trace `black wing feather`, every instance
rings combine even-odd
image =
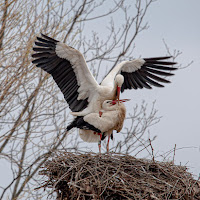
[[[173,67],[169,67],[158,65],[153,64],[149,63],[147,65],[145,62],[143,66],[146,67],[144,66],[156,69],[165,70],[163,71],[167,70],[165,71],[170,71],[177,70],[177,68]]]
[[[175,75],[173,73],[165,72],[158,70],[152,69],[148,67],[146,67],[148,71],[149,72],[153,72],[151,73],[163,76],[170,76]]]
[[[149,77],[157,81],[165,83],[169,83],[171,82],[165,79],[155,75],[147,71],[143,71],[144,74]]]
[[[137,85],[132,77],[132,75],[130,73],[129,76],[127,76],[129,84],[130,84],[132,88],[137,89]]]
[[[49,47],[55,47],[57,42],[59,41],[52,42],[54,41],[44,39],[39,37],[37,37],[37,40],[41,42],[49,45]],[[42,36],[43,36],[43,35],[42,34]],[[40,46],[40,45],[39,44],[39,46]]]
[[[169,65],[173,65],[172,66],[176,64],[175,62],[165,61],[167,59],[171,58],[170,56],[166,56],[164,57],[144,58],[145,63],[141,67],[141,68],[131,73],[129,72],[123,71],[123,67],[121,73],[124,77],[125,80],[121,88],[121,92],[122,92],[126,89],[130,89],[131,88],[136,89],[140,88],[141,89],[144,87],[148,89],[149,89],[153,88],[151,86],[161,87],[165,87],[159,82],[164,83],[169,83],[171,82],[163,77],[175,75],[174,74],[169,72],[178,69],[174,67],[170,67]]]
[[[143,87],[143,85],[139,78],[138,73],[139,72],[136,72],[132,73],[132,79],[135,80],[136,84],[137,82],[138,88],[142,89]]]
[[[146,82],[141,74],[141,72],[137,71],[136,71],[134,75],[136,76],[134,77],[138,77],[137,78],[145,88],[150,89],[152,89],[152,87]]]
[[[37,42],[36,40],[35,44],[37,47],[32,48],[35,53],[31,56],[35,59],[31,62],[34,64],[50,74],[51,74],[56,83],[60,89],[69,105],[70,109],[74,112],[80,111],[87,107],[88,103],[88,99],[81,100],[77,100],[79,87],[77,81],[76,76],[74,72],[71,64],[68,60],[58,57],[55,50],[56,50],[56,46],[59,41],[58,41],[43,34],[42,35],[41,33],[42,37],[37,37]]]
[[[171,56],[166,56],[164,57],[156,57],[146,58],[142,58],[146,61],[155,60],[157,61],[160,60],[163,60],[171,58]]]
[[[94,132],[101,133],[101,131],[97,128],[85,121],[84,122],[83,116],[79,116],[75,118],[67,127],[67,131],[71,130],[71,129],[76,127],[77,128],[87,130],[93,130]]]

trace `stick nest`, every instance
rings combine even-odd
[[[194,179],[191,174],[187,172],[187,168],[182,166],[177,166],[169,162],[155,162],[144,159],[137,159],[134,157],[128,155],[116,154],[104,154],[100,155],[91,153],[85,154],[80,153],[76,154],[66,152],[62,153],[59,153],[45,163],[44,168],[38,173],[48,178],[41,187],[47,188],[51,188],[52,192],[57,192],[57,199],[62,200],[74,199],[100,200],[107,199],[105,200],[118,199],[144,199],[148,200],[167,199],[182,199],[186,200],[195,199],[200,199],[200,182]]]

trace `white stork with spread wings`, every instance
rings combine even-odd
[[[42,37],[37,37],[36,45],[33,49],[36,53],[31,56],[35,59],[31,62],[45,71],[51,74],[64,96],[64,97],[73,113],[71,114],[78,116],[84,116],[90,113],[98,113],[101,108],[103,102],[108,99],[114,100],[119,99],[120,91],[123,92],[127,89],[139,89],[145,88],[150,89],[154,86],[159,87],[165,87],[160,83],[167,83],[171,82],[162,77],[174,75],[170,71],[177,69],[171,66],[177,63],[173,62],[165,61],[171,57],[162,57],[138,59],[123,62],[112,68],[107,75],[99,85],[91,73],[82,54],[77,50],[63,43],[42,34]]]

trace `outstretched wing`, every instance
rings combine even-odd
[[[170,81],[166,79],[165,78],[165,77],[174,75],[171,71],[178,69],[172,66],[176,64],[175,62],[165,61],[167,59],[172,58],[169,56],[167,57],[161,57],[149,58],[137,59],[130,61],[125,61],[119,64],[111,70],[104,80],[104,81],[111,76],[115,76],[120,73],[124,76],[124,82],[121,88],[121,92],[122,92],[126,89],[140,89],[144,88],[151,89],[153,85],[154,86],[159,87],[164,87],[162,83],[170,83]]]
[[[31,56],[35,59],[31,62],[37,65],[36,66],[41,68],[45,71],[52,75],[53,78],[57,84],[63,94],[65,99],[69,105],[70,109],[74,112],[80,111],[86,108],[98,86],[98,84],[92,75],[88,68],[84,58],[82,54],[77,50],[63,43],[42,34],[41,33],[42,37],[38,37],[35,43],[36,47],[32,48],[36,53]]]

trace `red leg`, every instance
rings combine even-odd
[[[101,153],[101,144],[102,134],[100,133],[97,134],[100,136],[100,141],[98,142],[99,150],[100,155]]]
[[[99,150],[100,155],[101,153],[101,141],[98,142]]]
[[[98,142],[99,150],[100,155],[101,153],[101,144],[102,134],[100,133],[97,134],[100,135],[100,141]],[[99,112],[99,117],[101,117],[103,113],[100,111]]]
[[[101,117],[103,113],[102,111],[99,111],[99,117]]]
[[[108,135],[107,150],[107,153],[109,153],[109,147],[110,135]]]

